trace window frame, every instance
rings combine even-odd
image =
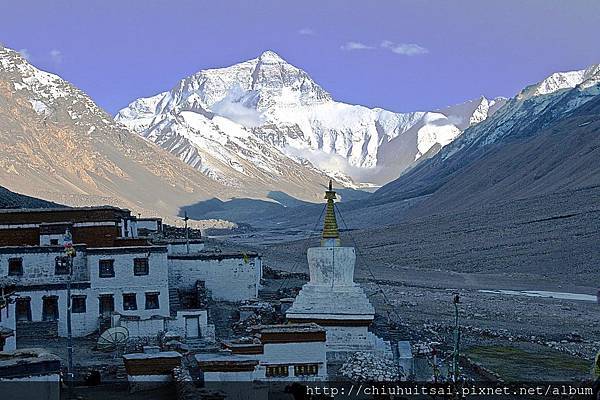
[[[113,259],[99,259],[98,261],[99,275],[98,273],[99,278],[114,278],[115,276],[115,270],[114,266],[115,260]],[[104,266],[103,268],[103,263],[110,263],[110,274],[104,273],[103,274]]]
[[[134,274],[134,276],[144,276],[149,275],[149,258],[147,257],[140,257],[138,258],[134,258],[133,262],[134,262],[133,268]],[[139,263],[142,262],[141,266],[137,263]],[[141,272],[139,269],[137,268],[141,268]]]
[[[8,276],[23,276],[24,272],[23,263],[23,258],[21,257],[12,257],[8,259]],[[14,262],[18,262],[18,270],[16,274],[13,269],[16,266],[12,263],[16,263]]]
[[[123,293],[122,296],[123,303],[122,304],[123,311],[134,311],[138,310],[137,301],[137,293],[133,293],[129,292],[131,293]],[[126,307],[126,297],[131,297],[133,300],[133,306],[130,305]],[[127,302],[130,303],[130,302],[131,301]]]
[[[155,310],[160,309],[160,297],[159,299],[160,292],[146,292],[145,295],[145,309],[148,310]],[[156,301],[156,307],[148,307],[149,303],[149,298],[151,297],[155,297]]]
[[[55,275],[69,275],[69,269],[68,262],[64,264],[65,269],[62,269],[63,264],[62,264],[60,255],[55,258]],[[61,268],[58,267],[61,266]]]
[[[304,377],[313,376],[317,376],[319,371],[319,365],[314,363],[310,363],[312,364],[304,364],[294,365],[294,376],[300,376]]]
[[[275,378],[280,378],[289,377],[289,365],[267,365],[266,368],[266,372],[265,370],[266,377]]]
[[[99,294],[98,297],[98,309],[100,318],[104,318],[114,313],[115,309],[115,301],[114,294]],[[109,310],[104,310],[103,304],[105,303],[102,301],[107,299],[110,299],[111,308],[110,312],[105,312]]]
[[[80,313],[86,313],[87,311],[87,296],[85,295],[72,295],[71,298],[71,312],[79,314]],[[75,306],[75,302],[74,300],[82,301],[83,306],[81,311],[81,308],[76,308]]]

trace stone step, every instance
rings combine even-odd
[[[127,379],[127,373],[124,365],[118,365],[116,371],[116,378],[119,379]]]

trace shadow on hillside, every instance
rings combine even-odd
[[[298,223],[317,218],[323,209],[324,203],[313,203],[301,200],[280,191],[271,191],[267,197],[273,201],[266,200],[243,198],[236,198],[224,201],[216,198],[181,207],[178,215],[182,217],[187,213],[190,218],[199,220],[204,219],[220,219],[240,223],[245,223],[260,227],[275,226],[283,223],[290,224],[294,221]],[[367,199],[371,194],[367,192],[351,189],[339,189],[340,198],[345,202],[359,201]]]

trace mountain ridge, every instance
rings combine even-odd
[[[293,161],[310,164],[315,169],[334,178],[349,187],[361,187],[360,183],[380,184],[395,178],[435,145],[444,146],[460,135],[461,131],[449,118],[467,120],[461,123],[463,127],[483,120],[504,102],[503,97],[491,101],[482,97],[470,113],[457,115],[458,109],[449,117],[441,110],[406,113],[396,113],[380,108],[370,108],[335,101],[332,95],[318,85],[305,71],[290,64],[274,52],[266,51],[256,58],[227,67],[202,70],[183,79],[170,90],[150,97],[135,100],[116,114],[115,120],[173,153],[214,179],[228,174],[210,161],[218,154],[210,142],[214,142],[215,131],[226,137],[219,144],[226,147],[242,131],[251,136],[260,149],[245,148],[247,155],[238,156],[236,162],[259,157],[263,148],[273,153],[279,153]],[[179,116],[184,113],[197,113],[196,122],[183,133]],[[264,159],[260,165],[264,170],[275,169],[280,160],[270,163]],[[196,138],[183,145],[177,137]],[[170,145],[174,141],[178,142],[177,146]]]

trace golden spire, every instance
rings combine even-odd
[[[340,239],[337,222],[335,214],[334,203],[334,199],[336,199],[336,193],[332,187],[332,181],[330,180],[328,189],[325,193],[325,199],[327,200],[326,211],[322,236],[322,245],[326,245],[331,246],[339,245]]]

